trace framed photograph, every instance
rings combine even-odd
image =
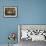
[[[18,41],[21,42],[22,40],[26,40],[37,41],[46,41],[46,25],[42,24],[41,25],[37,24],[33,25],[35,24],[19,24],[18,27]]]
[[[4,17],[16,17],[17,15],[17,7],[4,7]]]

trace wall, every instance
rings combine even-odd
[[[8,1],[4,0],[0,0],[0,44],[7,44],[8,42],[7,35],[8,37],[9,32],[12,32],[10,31],[15,32],[17,33],[18,32],[17,27],[18,24],[46,24],[46,0],[6,0]],[[16,6],[18,9],[18,16],[15,18],[4,18],[3,15],[3,7],[5,7],[6,6]],[[17,39],[16,42],[17,44]]]
[[[17,0],[6,0],[8,1],[4,0],[0,0],[0,44],[7,44],[9,42],[8,38],[8,34],[11,32],[16,32],[16,36],[18,34],[17,31],[18,33],[17,28],[17,17],[15,18],[5,18],[3,14],[3,10],[5,6],[16,6],[18,9],[17,5],[18,6],[17,2],[19,1]],[[18,41],[17,42],[18,37],[15,42],[17,43]]]

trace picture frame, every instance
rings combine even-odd
[[[36,41],[46,41],[46,24],[18,24],[18,41],[21,42],[21,40],[27,40]],[[28,36],[26,39],[24,38],[26,37],[21,37],[26,35],[22,35],[22,31],[27,31],[28,29],[28,34],[27,32]],[[36,32],[35,33],[35,31],[36,31]],[[31,33],[32,32],[34,33]],[[23,32],[23,34],[24,34],[24,33]],[[29,36],[30,36],[30,37],[29,38]],[[21,39],[21,38],[22,38],[23,39]]]
[[[8,6],[10,7],[4,7],[4,17],[16,17],[17,15],[17,7],[12,7]]]

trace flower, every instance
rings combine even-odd
[[[14,40],[15,42],[16,34],[14,33],[10,33],[8,37],[9,40]]]

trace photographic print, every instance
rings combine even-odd
[[[17,8],[15,7],[4,7],[4,17],[16,17],[17,15]]]
[[[20,35],[19,39],[21,40],[25,40],[38,41],[46,41],[46,25],[28,25],[24,24],[26,25],[20,25],[19,24],[18,29],[20,32],[17,32],[21,34]],[[19,28],[20,28],[20,29],[19,30]]]

